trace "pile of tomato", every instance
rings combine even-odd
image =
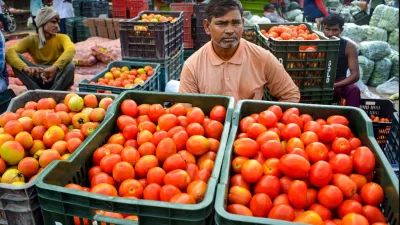
[[[227,211],[234,214],[267,218],[319,225],[366,225],[370,224],[377,225],[386,224],[386,220],[379,207],[384,197],[383,189],[379,184],[372,182],[375,165],[375,158],[373,152],[367,147],[363,146],[360,140],[354,136],[350,128],[348,119],[340,115],[332,115],[325,120],[321,118],[314,120],[309,114],[300,114],[299,108],[290,108],[283,112],[279,106],[273,105],[263,112],[242,118],[239,125],[239,133],[233,147],[234,155],[231,164],[232,175],[230,181]]]
[[[85,187],[75,184],[68,184],[66,187],[103,195],[137,199],[142,199],[184,204],[195,204],[201,202],[205,196],[207,188],[207,184],[212,172],[219,147],[226,115],[226,108],[222,106],[215,106],[207,118],[202,109],[195,107],[188,108],[183,104],[178,103],[166,109],[160,104],[145,104],[137,105],[135,101],[129,99],[123,101],[120,107],[121,113],[117,118],[116,125],[119,131],[112,135],[108,140],[106,144],[96,149],[92,157],[93,167],[88,171],[89,187]],[[109,216],[123,218],[121,214],[113,213]]]

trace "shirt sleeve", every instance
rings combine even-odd
[[[6,61],[13,67],[21,71],[27,64],[21,60],[18,54],[22,54],[28,52],[29,52],[29,47],[34,44],[34,42],[32,36],[29,36],[24,38],[19,42],[6,50]]]
[[[322,1],[323,0],[315,0],[316,5],[321,12],[326,16],[330,15],[329,14],[327,10]]]
[[[267,57],[265,69],[264,68],[267,83],[267,87],[268,87],[272,95],[273,96],[279,99],[279,101],[288,102],[299,102],[300,98],[300,93],[298,88],[284,68],[274,56],[269,52]]]
[[[59,41],[63,47],[64,51],[61,55],[53,65],[58,67],[60,70],[62,69],[68,64],[72,62],[74,55],[75,57],[76,50],[74,45],[71,41],[69,37],[66,35],[61,35],[61,34],[57,36]]]
[[[180,78],[179,92],[184,93],[200,93],[199,89],[198,88],[198,82],[196,77],[192,72],[189,67],[189,62],[185,62],[185,63],[182,70]]]

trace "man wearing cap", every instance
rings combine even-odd
[[[60,18],[58,13],[52,7],[45,7],[40,9],[35,20],[38,30],[38,34],[31,35],[23,39],[17,44],[7,50],[6,55],[6,60],[12,67],[16,76],[20,79],[29,90],[39,89],[64,90],[73,84],[74,80],[74,65],[72,61],[75,54],[75,47],[68,36],[63,34],[58,34]],[[20,54],[29,53],[36,64],[30,62]]]

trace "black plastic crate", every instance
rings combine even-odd
[[[16,96],[14,92],[10,89],[9,89],[2,93],[0,93],[0,115],[6,111],[9,104],[13,97],[14,98]]]
[[[399,130],[398,132],[399,126],[399,113],[394,111],[392,119],[392,123],[388,137],[386,145],[384,149],[384,152],[389,162],[391,163],[394,170],[398,178],[399,176],[399,151],[400,147],[399,140]]]
[[[43,225],[43,219],[41,211],[37,197],[35,197],[35,199],[31,201],[36,203],[36,207],[33,209],[25,209],[24,207],[18,206],[17,209],[8,210],[7,207],[4,208],[0,206],[0,224],[11,225]]]
[[[141,11],[138,16],[132,19],[120,22],[120,30],[121,54],[123,58],[140,58],[165,59],[170,57],[183,46],[184,37],[183,16],[183,12],[152,11]],[[169,21],[157,23],[147,22],[138,22],[142,14],[151,14],[151,13],[178,18],[175,22],[171,23]]]
[[[73,5],[74,13],[75,17],[79,17],[83,15],[81,13],[82,1],[80,0],[73,0],[72,5]]]
[[[83,21],[87,18],[85,17],[75,17],[71,18],[67,18],[66,20],[67,34],[70,38],[72,42],[76,43],[77,42],[85,41],[86,40],[91,36],[89,28],[84,26]]]
[[[364,11],[361,11],[353,15],[353,18],[355,22],[354,23],[361,26],[362,25],[368,25],[371,17]]]
[[[104,14],[108,15],[109,5],[108,1],[99,0],[97,1],[83,1],[82,3],[81,14],[82,16],[91,18],[92,17],[98,17],[102,14]]]
[[[388,139],[391,128],[393,114],[395,111],[393,103],[389,100],[383,99],[361,99],[360,103],[360,107],[366,112],[369,117],[372,115],[377,116],[380,118],[387,118],[391,122],[373,122],[374,136],[381,148],[384,149]]]
[[[211,40],[211,36],[206,33],[203,26],[197,26],[196,28],[195,26],[195,30],[194,34],[196,35],[192,35],[192,37],[194,41],[194,47],[196,50],[201,48],[203,46],[208,42]]]
[[[257,44],[256,30],[255,26],[244,26],[244,31],[242,37],[244,39],[255,44]]]
[[[335,80],[339,49],[339,39],[329,39],[318,34],[320,40],[275,40],[271,38],[267,40],[261,33],[261,29],[268,31],[271,27],[280,25],[278,24],[261,24],[256,25],[258,42],[263,48],[270,51],[279,61],[283,65],[285,69],[292,78],[301,91],[308,90],[329,90],[333,89]],[[313,51],[305,50],[299,50],[305,48],[302,46],[313,46],[317,49]],[[305,23],[288,23],[285,25],[294,25],[296,26]],[[312,32],[312,31],[308,25],[308,29]]]
[[[333,96],[334,90],[332,89],[330,90],[310,91],[304,91],[300,90],[300,103],[313,104],[333,105],[332,104],[333,100]],[[273,96],[272,95],[267,87],[266,87],[264,92],[263,99],[263,100],[272,101],[278,101],[278,99]]]
[[[110,91],[114,94],[119,94],[125,91],[130,90],[154,91],[159,91],[160,64],[151,63],[143,62],[144,63],[139,62],[117,61],[109,63],[105,70],[102,71],[89,80],[83,78],[79,83],[79,91],[84,92],[99,92]],[[106,73],[109,72],[112,67],[122,67],[127,66],[130,70],[134,68],[136,69],[147,66],[151,66],[154,70],[154,74],[147,79],[142,85],[136,85],[131,88],[117,87],[112,86],[95,84],[91,84],[92,81],[97,82],[101,78],[103,78]]]
[[[195,25],[195,27],[202,27],[203,25],[203,20],[204,20],[206,16],[205,15],[205,9],[207,4],[205,3],[198,3],[194,5],[193,9],[194,15],[193,17],[194,21],[193,25]]]
[[[142,62],[147,62],[160,64],[160,74],[159,79],[160,91],[163,92],[165,91],[165,87],[168,81],[173,80],[180,80],[180,76],[182,68],[183,68],[184,60],[184,51],[182,47],[181,50],[174,55],[170,58],[166,59],[151,59],[129,58],[124,58],[122,59],[127,61]]]

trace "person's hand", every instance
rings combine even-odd
[[[53,66],[43,69],[43,77],[42,77],[44,82],[48,82],[47,83],[52,81],[53,80],[58,69],[56,66]]]
[[[33,67],[25,66],[22,70],[27,73],[28,73],[28,75],[32,77],[35,76],[33,77],[38,77],[43,70],[42,68],[38,67]]]

